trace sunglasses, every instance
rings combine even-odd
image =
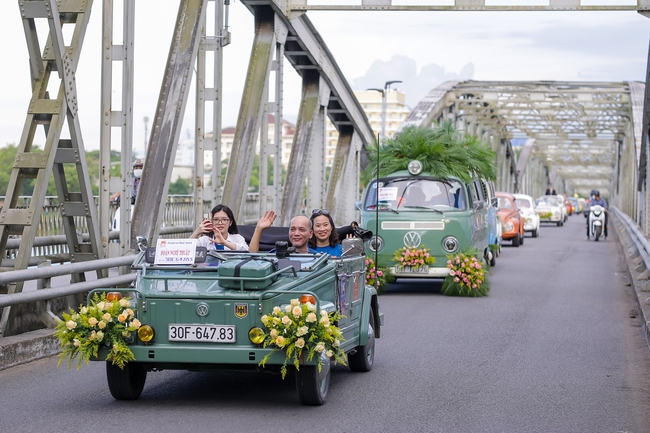
[[[324,209],[314,209],[312,212],[312,216],[327,215],[329,215],[330,214],[328,210]]]

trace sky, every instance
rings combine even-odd
[[[381,87],[389,80],[402,80],[393,87],[405,93],[407,104],[412,108],[431,90],[446,80],[462,79],[485,80],[644,81],[650,40],[650,20],[633,11],[514,12],[310,11],[308,15],[330,50],[353,90]],[[153,119],[178,7],[178,0],[136,0],[135,37],[134,152],[143,153],[145,140],[144,116]],[[0,1],[0,32],[5,60],[0,71],[0,78],[5,87],[0,94],[0,146],[19,143],[26,117],[31,91],[26,44],[17,1]],[[91,150],[99,149],[101,62],[101,0],[95,0],[76,75],[80,122],[85,148]],[[223,127],[234,126],[237,118],[254,34],[253,16],[239,1],[232,0],[228,19],[233,42],[224,49]],[[300,79],[289,63],[285,61],[284,92],[284,116],[292,122],[297,117],[301,88]],[[194,128],[193,90],[183,125],[183,137],[190,137]]]

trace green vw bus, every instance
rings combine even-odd
[[[373,258],[377,250],[378,268],[389,268],[397,278],[445,278],[448,274],[447,255],[455,254],[469,247],[476,247],[489,262],[491,254],[488,242],[488,223],[485,194],[479,178],[466,182],[456,178],[439,178],[422,171],[422,164],[415,159],[408,166],[408,170],[398,171],[371,181],[365,191],[360,206],[362,226],[377,233],[366,244],[368,257]],[[436,262],[417,266],[405,266],[394,258],[397,251],[405,247],[411,249],[426,249]]]

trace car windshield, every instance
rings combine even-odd
[[[498,208],[501,209],[511,210],[512,208],[512,204],[510,200],[508,198],[504,197],[498,197]]]
[[[529,200],[520,198],[515,200],[517,207],[521,209],[522,208],[531,208],[531,204]]]
[[[364,210],[374,210],[379,195],[379,211],[412,210],[416,209],[440,211],[457,211],[466,209],[466,199],[463,185],[458,181],[453,180],[447,181],[436,180],[428,178],[414,178],[403,177],[392,179],[380,179],[378,191],[376,181],[372,182],[369,186],[364,205]]]
[[[536,202],[538,204],[544,204],[552,206],[557,206],[559,205],[558,201],[559,202],[558,198],[550,196],[545,196],[538,198]]]

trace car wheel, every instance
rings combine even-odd
[[[520,237],[520,245],[523,245],[524,243],[525,236],[525,232],[523,232]]]
[[[492,256],[489,263],[490,265],[490,267],[492,267],[496,266],[496,251],[492,251]]]
[[[348,354],[348,362],[350,370],[356,372],[367,372],[371,370],[374,364],[375,348],[375,333],[374,326],[375,328],[374,313],[371,307],[370,310],[370,315],[368,331],[368,340],[366,344],[362,346],[357,346],[354,353]]]
[[[118,400],[135,400],[140,396],[145,384],[147,372],[139,363],[131,362],[127,363],[122,370],[118,365],[113,365],[111,361],[106,361],[106,370],[107,380],[110,392],[113,397]]]
[[[532,233],[532,237],[535,238],[537,238],[539,235],[539,227],[537,227]]]
[[[520,245],[520,236],[518,232],[517,234],[512,240],[512,246],[517,247],[521,246]]]
[[[322,364],[320,372],[317,365],[303,365],[300,369],[295,371],[297,392],[301,403],[304,405],[320,405],[324,404],[329,388],[331,372],[331,359],[326,356],[323,352],[321,355]]]

